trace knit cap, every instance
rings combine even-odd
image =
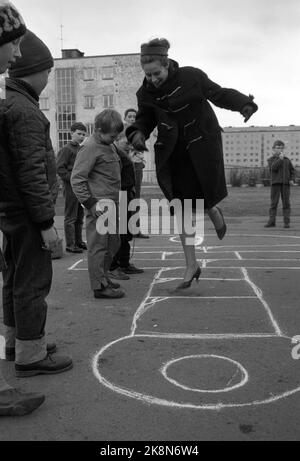
[[[29,30],[28,29],[25,35],[21,42],[20,47],[21,57],[18,57],[9,70],[9,76],[14,78],[18,78],[23,77],[30,75],[52,68],[54,64],[53,58],[50,51],[43,41],[37,37],[34,33]]]
[[[23,18],[13,4],[8,1],[0,1],[0,46],[10,42],[24,35],[26,31],[26,27]]]

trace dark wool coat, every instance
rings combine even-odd
[[[24,214],[41,229],[51,227],[55,213],[53,199],[57,189],[57,184],[55,158],[49,134],[49,122],[39,108],[38,97],[30,86],[16,79],[6,79],[6,98],[0,101],[0,215],[9,216],[19,214]]]
[[[1,247],[0,250],[0,272],[2,272],[2,270],[6,268],[6,265],[3,254],[1,250]]]
[[[138,111],[135,123],[125,130],[127,136],[130,141],[135,131],[140,130],[148,138],[153,130],[157,125],[158,137],[154,146],[157,180],[166,198],[171,201],[174,197],[172,175],[170,164],[172,153],[180,146],[184,150],[183,155],[189,155],[199,182],[201,190],[198,198],[205,198],[205,208],[210,208],[226,197],[227,192],[224,169],[221,132],[221,128],[214,112],[208,101],[219,107],[241,112],[245,104],[251,104],[256,110],[257,106],[252,102],[252,98],[232,89],[221,88],[218,84],[211,81],[204,72],[199,69],[191,67],[179,67],[175,61],[170,60],[169,77],[158,89],[145,79],[137,93]],[[180,171],[174,173],[180,175]]]

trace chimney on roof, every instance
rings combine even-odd
[[[76,58],[80,58],[84,56],[84,52],[79,51],[81,50],[75,49],[63,49],[61,50],[62,54],[62,58],[65,59]]]

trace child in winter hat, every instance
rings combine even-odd
[[[16,62],[11,65],[9,72],[9,76],[13,78],[20,78],[40,72],[45,70],[50,69],[54,66],[54,61],[50,51],[46,44],[32,32],[28,29],[25,35],[22,40],[20,48],[22,56],[16,60]]]

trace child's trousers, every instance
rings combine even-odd
[[[277,209],[280,197],[281,195],[282,203],[282,209],[284,221],[285,224],[289,224],[290,222],[291,207],[290,202],[290,184],[273,184],[271,187],[271,204],[269,212],[269,221],[274,224],[276,220]]]
[[[45,340],[45,326],[47,314],[47,305],[45,299],[50,290],[52,281],[52,264],[50,251],[42,249],[42,239],[40,231],[26,216],[0,217],[0,227],[4,235],[3,244],[4,255],[7,266],[3,271],[3,319],[6,326],[15,330],[16,346],[16,363],[29,363],[43,359],[46,355]]]
[[[74,193],[71,186],[69,182],[64,182],[64,190],[65,206],[64,227],[66,243],[66,247],[71,247],[78,244],[82,243],[82,231],[84,216],[84,210]]]
[[[88,250],[88,267],[91,289],[94,290],[101,289],[108,286],[107,278],[109,270],[114,257],[118,250],[120,245],[120,238],[116,228],[116,233],[102,235],[96,230],[97,219],[88,212],[86,216],[86,234]]]

